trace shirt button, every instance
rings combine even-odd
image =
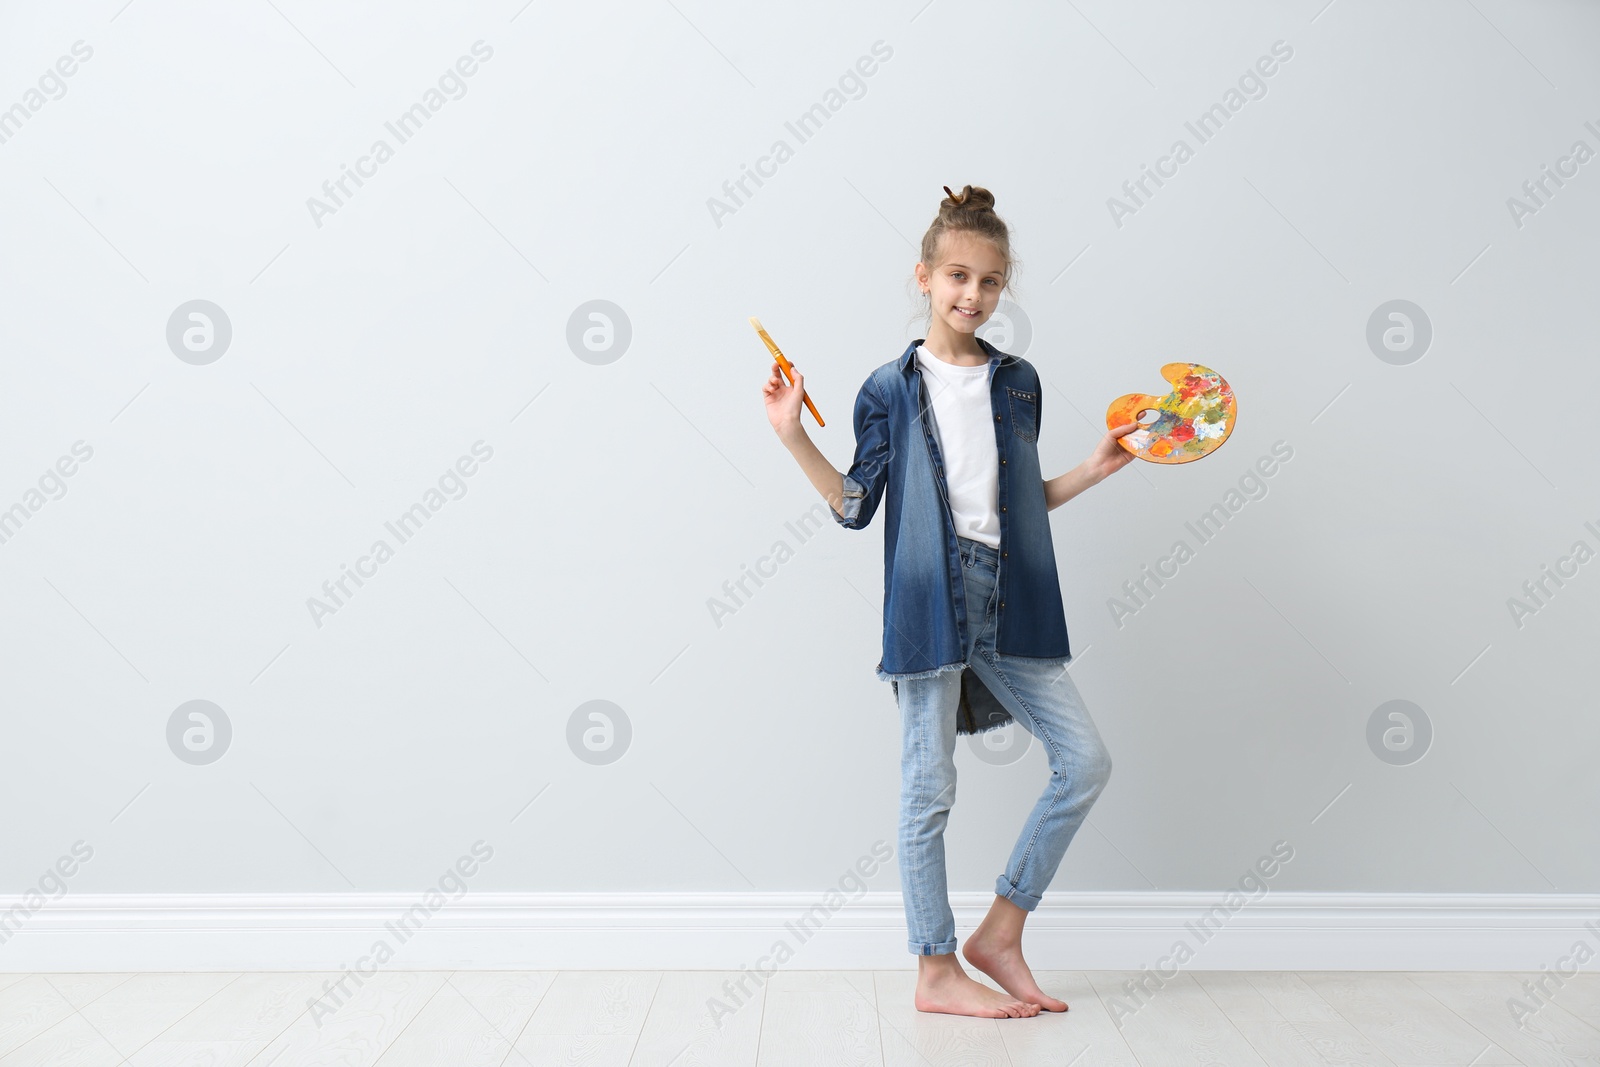
[[[1001,465],[1005,465],[1006,461],[1003,457],[1000,461]]]
[[[1000,415],[996,415],[996,420],[997,422],[1002,421],[1002,417]]]
[[[1001,557],[1004,558],[1008,558],[1008,553],[1003,551],[1002,550]]]
[[[1002,511],[1000,512],[1004,512],[1008,509],[1006,507],[1002,505],[1000,509]]]
[[[1003,610],[1005,606],[1005,602],[1001,601],[999,605],[999,608]]]

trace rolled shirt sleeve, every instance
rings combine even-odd
[[[851,466],[843,475],[842,511],[832,511],[835,521],[847,529],[860,529],[866,527],[875,513],[883,495],[892,449],[890,443],[887,406],[877,389],[874,374],[864,382],[855,401],[853,416],[853,426],[856,438],[856,448]]]

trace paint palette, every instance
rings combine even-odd
[[[1231,387],[1219,373],[1197,363],[1173,362],[1160,367],[1161,376],[1173,387],[1167,395],[1126,394],[1112,402],[1107,411],[1107,429],[1135,422],[1144,411],[1157,411],[1157,419],[1118,439],[1119,445],[1140,459],[1165,464],[1187,463],[1215,452],[1227,438],[1236,424],[1236,401]]]

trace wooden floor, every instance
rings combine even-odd
[[[99,1067],[299,1067],[303,1065],[469,1067],[508,1065],[843,1067],[857,1066],[1174,1067],[1193,1064],[1274,1067],[1600,1065],[1600,975],[1584,973],[1570,979],[1520,1028],[1507,1006],[1529,974],[1424,972],[1190,972],[1177,975],[1118,1020],[1111,1010],[1133,972],[1042,972],[1041,986],[1068,1001],[1071,1011],[1015,1020],[984,1020],[916,1012],[911,1003],[915,971],[779,971],[760,988],[747,978],[748,997],[724,988],[737,972],[681,971],[411,972],[383,970],[310,1008],[336,974],[288,973],[0,974],[0,1066]],[[713,1018],[714,998],[729,1010]]]

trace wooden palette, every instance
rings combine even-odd
[[[1129,393],[1113,401],[1106,412],[1108,429],[1136,421],[1143,412],[1153,410],[1159,414],[1154,421],[1118,439],[1119,445],[1139,458],[1164,465],[1195,461],[1215,451],[1228,438],[1236,423],[1236,401],[1231,387],[1219,373],[1197,363],[1173,362],[1160,367],[1161,376],[1173,386],[1165,397]]]

